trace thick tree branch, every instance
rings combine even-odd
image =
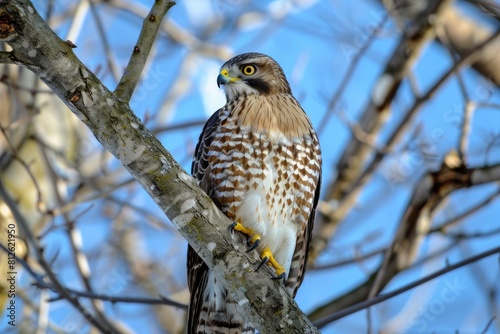
[[[209,198],[198,186],[196,181],[182,169],[160,143],[144,126],[127,105],[105,87],[77,58],[68,44],[57,37],[38,14],[32,4],[26,0],[0,0],[0,40],[8,43],[13,49],[12,59],[17,64],[27,67],[43,80],[90,129],[105,148],[110,151],[139,182],[203,259],[208,266],[213,269],[218,279],[242,306],[253,324],[263,333],[318,333],[287,292],[281,282],[270,279],[271,274],[269,268],[255,273],[255,266],[259,261],[256,252],[246,254],[243,246],[230,241],[226,228],[232,222],[220,212]]]

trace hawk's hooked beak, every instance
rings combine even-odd
[[[221,71],[217,78],[217,84],[220,89],[221,84],[222,85],[224,85],[228,83],[233,82],[240,80],[240,78],[233,78],[229,76],[229,74],[228,70],[225,69]]]

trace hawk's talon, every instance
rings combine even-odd
[[[281,280],[285,281],[285,272],[281,273],[279,276],[275,277],[273,277],[270,279],[277,280]]]
[[[261,262],[256,271],[264,264],[270,265],[275,269],[277,277],[276,279],[284,279],[286,271],[284,267],[279,263],[275,259],[270,248],[267,246],[262,249],[260,253]],[[235,222],[230,225],[231,232],[237,231],[247,236],[248,238],[247,243],[249,247],[246,251],[249,252],[259,247],[260,243],[260,237],[253,229],[243,226],[240,222]]]
[[[260,255],[261,255],[261,257],[262,261],[257,270],[265,263],[271,266],[275,269],[277,277],[277,278],[282,279],[280,278],[285,278],[285,274],[286,272],[284,267],[276,261],[272,253],[270,248],[267,245],[262,251]]]
[[[234,235],[235,226],[237,225],[237,222],[234,222],[228,226],[228,229],[231,235]]]
[[[251,239],[248,240],[248,243],[249,247],[246,252],[250,252],[258,247],[260,243],[260,239],[261,238],[257,239],[252,243],[250,243],[251,241]]]
[[[265,257],[260,260],[262,260],[259,265],[256,269],[255,272],[257,272],[262,266],[263,265],[269,262],[269,257]]]

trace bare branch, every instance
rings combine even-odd
[[[112,327],[108,327],[103,323],[90,314],[90,313],[76,298],[72,297],[66,289],[61,284],[52,270],[50,265],[46,260],[43,253],[43,249],[37,245],[37,241],[28,224],[22,216],[15,203],[6,192],[2,183],[0,180],[0,195],[3,199],[13,214],[22,231],[25,235],[31,245],[35,246],[36,256],[38,261],[47,274],[54,287],[55,291],[61,295],[83,315],[91,324],[104,333],[118,333]],[[4,248],[3,244],[1,248]],[[1,13],[1,6],[0,11]]]
[[[344,317],[366,308],[377,304],[428,282],[440,276],[490,256],[500,253],[500,247],[496,247],[472,257],[468,258],[453,265],[450,265],[434,273],[424,277],[414,282],[388,293],[382,294],[368,300],[354,305],[313,322],[319,329],[330,323]]]
[[[128,64],[126,70],[114,92],[119,98],[126,102],[130,101],[132,95],[139,80],[158,32],[160,28],[163,18],[170,8],[174,6],[175,2],[163,0],[161,1],[155,1],[151,10],[143,22],[143,24],[137,43],[133,51]]]
[[[456,52],[462,57],[470,52],[487,39],[491,37],[494,33],[486,27],[479,24],[474,20],[468,18],[462,14],[455,8],[450,6],[443,14],[443,27],[449,39],[451,45]],[[500,38],[497,37],[494,42],[490,43],[487,47],[483,49],[479,55],[472,63],[472,67],[495,85],[500,86],[500,66],[498,56],[500,49]]]
[[[500,186],[495,192],[482,201],[478,203],[464,212],[433,228],[429,231],[429,235],[431,233],[441,232],[441,233],[445,232],[448,228],[480,210],[480,209],[484,207],[500,196]]]
[[[363,112],[359,122],[362,130],[373,138],[379,132],[390,112],[391,104],[400,86],[402,81],[423,47],[433,36],[434,28],[437,20],[428,20],[429,15],[439,16],[444,7],[448,7],[449,1],[437,1],[432,3],[425,12],[414,25],[412,32],[401,36],[399,43],[387,62],[378,80],[373,87],[370,100]],[[309,262],[314,262],[335,230],[338,223],[344,218],[352,204],[352,199],[346,202],[347,193],[352,193],[355,181],[360,179],[367,157],[372,151],[371,147],[359,141],[350,141],[333,170],[338,170],[338,175],[327,187],[324,201],[344,202],[343,208],[336,209],[334,216],[319,216],[316,225],[309,258]]]
[[[314,310],[310,315],[313,321],[325,317],[338,311],[349,307],[355,303],[366,300],[371,293],[372,297],[388,284],[395,275],[411,266],[414,260],[416,248],[428,232],[430,221],[440,203],[455,190],[495,181],[500,180],[500,165],[473,169],[469,169],[464,166],[451,168],[445,165],[440,171],[428,174],[422,177],[409,202],[408,208],[401,219],[401,223],[390,248],[388,246],[382,265],[374,271],[366,281],[338,299],[328,302]]]

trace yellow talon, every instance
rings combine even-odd
[[[269,259],[266,261],[268,265],[270,265],[275,269],[276,273],[279,278],[284,277],[285,272],[285,268],[277,262],[272,254],[271,249],[267,246],[262,250],[261,255],[261,259]]]

